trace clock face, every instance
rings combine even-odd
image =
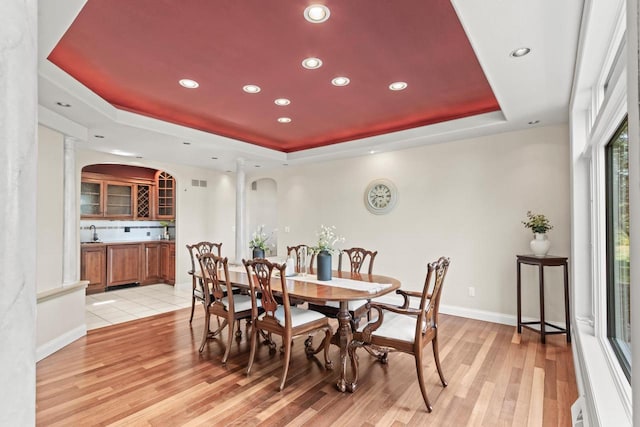
[[[393,183],[387,180],[379,179],[370,183],[365,192],[365,205],[369,211],[375,214],[383,214],[389,212],[395,205],[397,198],[397,191]]]

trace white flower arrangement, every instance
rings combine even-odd
[[[265,225],[263,224],[258,227],[257,231],[253,232],[252,238],[249,243],[250,248],[253,249],[257,248],[262,250],[266,250],[267,246],[267,242],[274,233],[267,235],[264,231]]]
[[[337,236],[335,231],[337,227],[333,226],[327,226],[321,225],[320,230],[316,234],[318,237],[318,245],[310,248],[314,253],[318,253],[324,251],[332,253],[336,250],[334,247],[337,243],[344,242],[345,238],[341,236]]]

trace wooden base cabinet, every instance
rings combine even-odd
[[[153,284],[162,281],[161,267],[162,263],[161,252],[161,248],[162,244],[158,242],[143,243],[144,252],[142,261],[143,261],[142,269],[143,277],[140,284]]]
[[[81,280],[88,280],[87,295],[104,291],[106,286],[106,246],[102,244],[92,244],[81,247]]]
[[[163,242],[160,244],[161,262],[161,277],[163,282],[171,285],[175,284],[175,242]]]
[[[137,283],[144,285],[160,283],[175,285],[175,241],[151,241],[149,242],[115,243],[81,244],[81,280],[89,280],[87,294],[102,292],[108,287]]]
[[[140,282],[141,277],[140,270],[140,250],[141,244],[137,243],[133,244],[111,244],[107,245],[107,286],[112,286]]]

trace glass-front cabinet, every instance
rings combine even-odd
[[[156,174],[157,194],[157,207],[156,218],[161,219],[175,219],[175,180],[171,175],[164,171],[160,171]]]
[[[145,168],[120,165],[93,165],[84,168],[82,173],[80,207],[81,218],[98,218],[144,220],[175,220],[175,179],[167,172]]]
[[[99,181],[83,180],[81,184],[81,194],[80,209],[82,217],[103,217],[102,206],[102,183]]]
[[[123,184],[106,182],[105,185],[106,189],[105,210],[105,217],[120,218],[131,218],[133,215],[132,204],[133,206],[133,184]]]

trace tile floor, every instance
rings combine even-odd
[[[89,330],[146,317],[191,306],[191,288],[185,289],[174,288],[174,286],[163,284],[156,284],[122,289],[86,296],[86,318],[87,330]]]

